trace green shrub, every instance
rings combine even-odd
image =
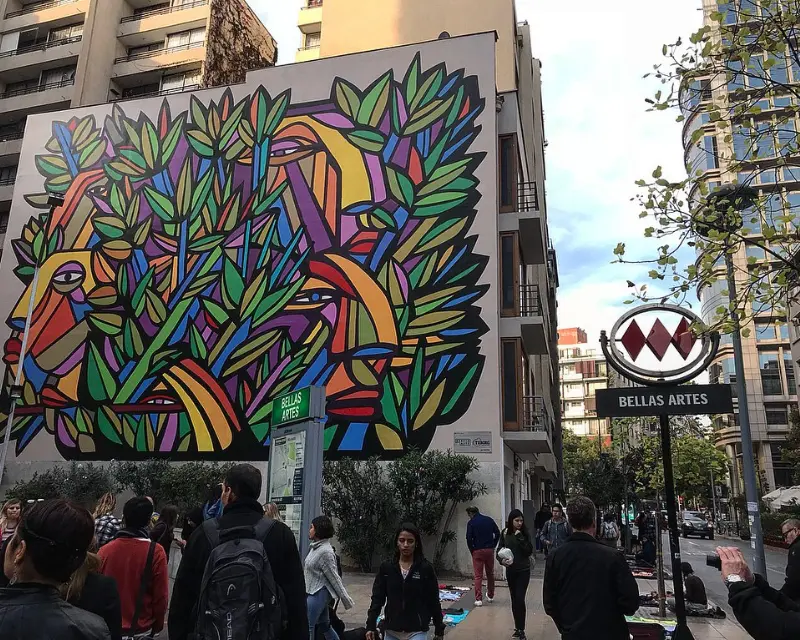
[[[42,499],[63,498],[71,500],[91,510],[100,496],[109,491],[114,491],[114,484],[112,475],[108,468],[90,463],[79,463],[74,461],[67,467],[57,466],[42,472],[36,472],[29,481],[17,481],[13,487],[7,492],[6,499],[15,498],[22,501]]]

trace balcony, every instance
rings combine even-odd
[[[510,312],[514,315],[501,318],[501,338],[509,338],[522,337],[525,350],[528,355],[547,355],[549,348],[549,321],[545,316],[540,295],[539,286],[535,284],[523,284],[518,287],[515,309],[503,309],[506,314]]]
[[[121,97],[110,99],[109,102],[115,102],[125,100],[141,99],[175,94],[179,93],[200,90],[200,84],[192,84],[181,87],[169,89],[151,90],[145,88],[141,91],[136,90],[139,88],[130,89],[124,91]]]
[[[532,460],[535,455],[544,454],[550,454],[554,452],[552,439],[553,427],[553,422],[544,398],[540,396],[523,396],[522,401],[522,421],[518,429],[512,429],[504,428],[502,434],[505,444],[524,459]]]
[[[3,24],[3,29],[5,33],[17,31],[32,27],[42,29],[46,26],[70,24],[75,22],[87,12],[90,0],[56,0],[25,5],[19,10],[9,12],[5,14],[5,20]]]
[[[517,183],[513,189],[513,193],[507,194],[510,198],[507,205],[501,207],[501,211],[499,223],[500,232],[519,231],[523,259],[527,265],[545,264],[547,259],[546,231],[539,206],[538,187],[536,182]]]
[[[310,33],[319,32],[322,21],[323,4],[322,0],[308,0],[301,9],[298,20],[298,27],[302,33]]]
[[[174,6],[160,7],[154,7],[148,10],[122,18],[118,34],[120,41],[126,46],[138,46],[151,42],[165,39],[169,33],[204,27],[207,21],[209,12],[209,0],[197,0],[193,2]]]
[[[555,480],[558,473],[555,455],[550,453],[537,455],[534,465],[535,472],[538,477],[545,480]]]
[[[19,156],[20,152],[21,152],[22,140],[24,136],[24,124],[22,129],[16,130],[12,130],[0,132],[0,157],[15,156]]]
[[[46,105],[55,105],[59,103],[68,103],[72,100],[74,78],[26,88],[7,90],[0,94],[0,112],[5,112],[29,110]]]
[[[25,67],[31,67],[48,63],[57,62],[67,64],[74,61],[80,54],[82,43],[82,36],[77,36],[52,41],[39,43],[0,53],[0,73],[6,72]]]
[[[316,45],[312,46],[303,47],[299,48],[297,52],[295,62],[305,62],[313,60],[316,60],[320,58],[320,45]]]
[[[172,47],[140,52],[120,57],[115,59],[112,74],[113,78],[135,75],[152,71],[175,67],[186,66],[202,62],[205,58],[205,42],[196,42]]]

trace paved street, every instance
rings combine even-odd
[[[721,579],[720,572],[713,568],[707,566],[705,559],[707,554],[714,553],[717,546],[732,546],[740,548],[749,562],[752,557],[752,552],[749,542],[738,539],[718,537],[713,541],[692,538],[680,540],[682,558],[691,564],[696,574],[704,581],[709,599],[720,606],[731,616],[731,611],[727,604],[727,590]],[[787,551],[768,547],[765,551],[769,582],[773,587],[780,588],[784,580]],[[668,541],[665,535],[664,544],[664,550],[668,551]]]

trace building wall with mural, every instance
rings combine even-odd
[[[252,72],[241,85],[31,117],[27,126],[0,271],[0,308],[7,318],[0,337],[4,341],[5,399],[22,365],[22,396],[12,428],[12,460],[25,461],[140,459],[263,460],[267,458],[273,397],[312,384],[327,386],[326,457],[396,457],[411,448],[453,447],[453,431],[492,430],[495,451],[478,458],[501,468],[497,287],[497,227],[494,35],[483,34]],[[47,192],[62,194],[65,204],[49,214]],[[25,358],[19,359],[30,307]]]

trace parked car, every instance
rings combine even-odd
[[[698,536],[702,538],[714,539],[714,531],[713,524],[700,517],[694,515],[690,515],[685,511],[681,525],[682,537],[687,538],[691,536]]]

